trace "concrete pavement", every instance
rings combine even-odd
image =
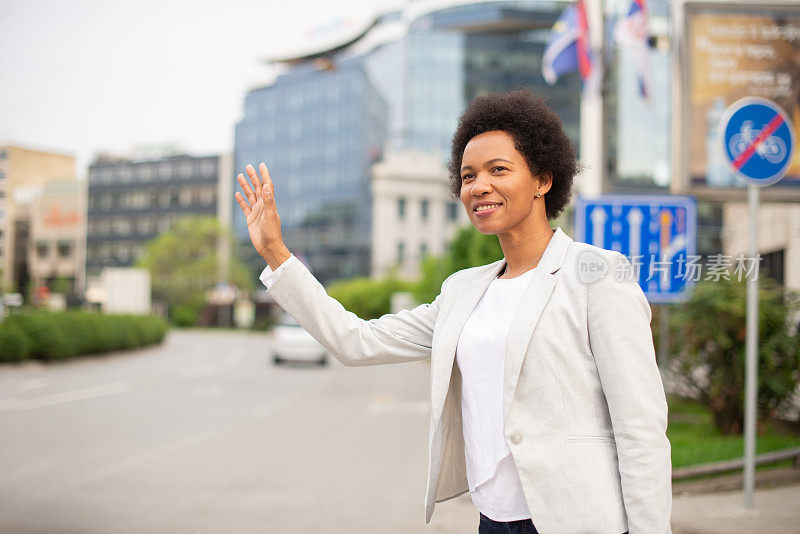
[[[705,494],[674,495],[672,519],[673,534],[718,534],[747,533],[794,534],[800,533],[800,484],[782,487],[757,489],[754,496],[755,506],[751,508],[745,508],[742,490]]]

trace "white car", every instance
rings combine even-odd
[[[285,362],[294,362],[315,363],[322,366],[327,365],[327,353],[324,347],[317,341],[288,314],[283,314],[281,320],[272,329],[272,341],[274,356],[273,360],[276,365]]]

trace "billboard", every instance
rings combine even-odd
[[[800,8],[788,2],[695,2],[689,0],[676,3],[677,37],[674,74],[679,79],[673,85],[674,102],[673,159],[677,173],[672,190],[708,199],[744,199],[745,185],[736,178],[725,158],[719,126],[726,109],[734,102],[744,97],[762,97],[773,101],[785,111],[797,129],[800,124]],[[797,201],[800,197],[800,151],[795,151],[791,158],[785,178],[763,192],[765,199]],[[764,125],[753,124],[751,129],[756,131]],[[795,131],[795,138],[800,138],[800,131]]]

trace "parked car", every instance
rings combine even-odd
[[[273,360],[276,365],[285,362],[292,362],[313,363],[323,366],[327,364],[327,353],[324,347],[317,341],[288,314],[283,314],[281,320],[272,329],[272,340],[274,355]]]

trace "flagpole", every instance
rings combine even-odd
[[[580,159],[584,166],[584,170],[579,178],[578,191],[581,195],[594,196],[603,193],[606,188],[606,174],[603,79],[604,29],[603,0],[589,0],[584,3],[589,30],[591,48],[597,55],[592,75],[598,77],[590,83],[585,83],[581,93],[580,110]]]

